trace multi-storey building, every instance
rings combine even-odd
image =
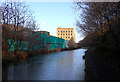
[[[57,37],[62,38],[66,40],[70,40],[73,39],[75,43],[75,39],[74,28],[64,28],[58,27],[57,30]]]

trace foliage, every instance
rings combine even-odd
[[[97,49],[110,51],[111,53],[111,50],[115,52],[118,52],[120,48],[120,2],[99,2],[101,3],[95,2],[76,2],[76,4],[78,11],[81,9],[82,9],[82,13],[83,12],[81,16],[84,18],[82,18],[82,22],[81,24],[78,20],[77,23],[77,27],[78,25],[79,29],[82,29],[82,32],[83,30],[86,37],[83,40],[78,43],[85,46],[93,47]]]

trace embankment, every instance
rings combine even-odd
[[[117,80],[119,79],[120,69],[119,64],[117,60],[114,60],[110,58],[108,58],[105,56],[104,56],[103,52],[98,52],[93,49],[88,49],[85,53],[85,72],[86,76],[85,79],[88,80]]]
[[[7,57],[3,57],[2,59],[2,63],[5,64],[9,63],[22,61],[27,59],[31,57],[33,57],[37,55],[41,55],[48,54],[53,52],[57,52],[70,50],[79,49],[77,48],[67,48],[63,49],[59,48],[57,48],[52,50],[48,50],[34,51],[16,51],[16,55],[15,56],[14,52],[9,52],[8,56]]]

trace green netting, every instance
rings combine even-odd
[[[8,43],[10,47],[9,51],[14,51],[14,40],[10,39],[8,39]]]
[[[8,39],[10,48],[9,51],[14,51],[16,47],[17,52],[18,51],[27,51],[28,49],[28,42],[19,41],[19,40],[15,43],[13,39]]]
[[[52,36],[50,36],[50,50],[52,50],[58,48],[65,49],[63,48],[67,47],[68,43],[67,45],[67,41],[66,39],[66,43],[64,39]]]
[[[57,48],[62,48],[60,49],[68,48],[68,40],[64,40],[64,39],[52,36],[48,36],[47,34],[43,34],[36,32],[30,32],[30,36],[34,37],[30,39],[33,39],[33,42],[31,43],[32,42],[22,41],[17,41],[17,44],[16,42],[15,44],[13,39],[8,39],[10,47],[9,51],[13,51],[16,49],[14,48],[18,48],[15,50],[20,51],[24,51],[31,50],[31,48],[29,47],[31,44],[33,45],[32,50],[36,51],[37,50],[45,50],[46,49],[53,50]]]
[[[36,38],[33,44],[34,44],[33,50],[37,51],[35,50],[41,50],[46,48],[47,46],[47,40],[48,42],[47,38],[48,40],[47,34],[42,34],[38,32],[34,32],[30,35],[35,37],[36,37]]]
[[[65,48],[68,48],[68,40],[65,40],[65,44],[64,42]]]

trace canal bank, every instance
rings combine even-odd
[[[2,62],[3,64],[14,63],[24,60],[28,59],[35,56],[40,55],[48,54],[56,52],[67,51],[79,49],[80,48],[68,48],[62,49],[58,48],[53,50],[49,50],[35,51],[16,51],[16,55],[14,55],[14,52],[9,52],[8,55],[10,56],[6,57],[2,57]]]
[[[104,56],[102,52],[100,53],[101,52],[97,52],[93,49],[88,49],[85,53],[85,74],[86,80],[118,80],[119,78],[120,71],[119,68],[118,62],[117,60],[113,60]]]

